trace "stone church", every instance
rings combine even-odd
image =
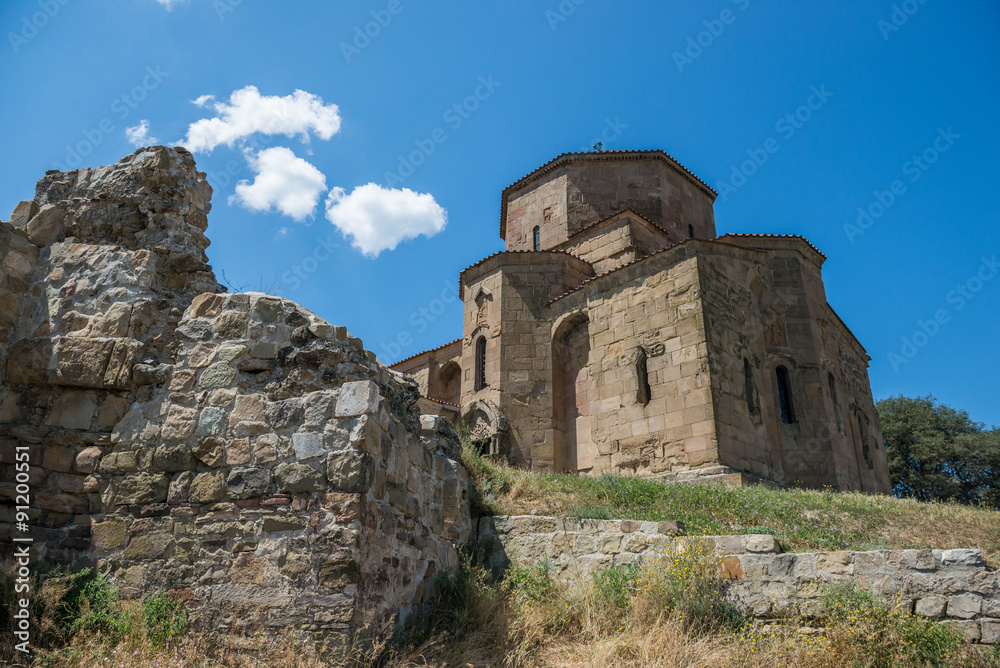
[[[724,471],[764,478],[783,484],[890,493],[886,456],[867,373],[869,355],[826,300],[821,271],[826,256],[798,235],[716,234],[713,208],[716,192],[663,151],[605,151],[563,154],[503,190],[499,231],[506,247],[460,272],[460,294],[464,303],[463,338],[395,363],[392,368],[414,377],[421,386],[423,409],[468,424],[474,441],[486,453],[534,470],[598,474],[615,471],[672,478]]]

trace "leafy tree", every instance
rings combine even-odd
[[[924,501],[951,500],[966,504],[1000,508],[1000,428],[987,429],[984,424],[972,421],[967,413],[936,402],[933,396],[910,398],[899,396],[878,401],[877,406],[886,448],[890,476],[895,494],[901,497],[911,497]]]

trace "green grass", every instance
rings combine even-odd
[[[715,483],[697,484],[659,481],[634,476],[606,475],[600,477],[532,473],[486,460],[467,448],[464,457],[474,482],[474,510],[479,514],[576,516],[647,521],[679,520],[685,523],[688,535],[716,535],[760,533],[775,534],[786,551],[851,550],[978,547],[993,561],[1000,556],[1000,512],[952,503],[924,503],[909,499],[827,490],[779,489],[760,486],[732,487]]]

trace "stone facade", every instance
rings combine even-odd
[[[454,545],[470,539],[468,484],[456,435],[440,416],[419,414],[416,383],[378,363],[361,341],[290,301],[260,293],[228,294],[217,284],[204,252],[211,189],[184,148],[144,148],[110,167],[46,174],[32,199],[18,205],[10,222],[0,222],[0,465],[3,475],[0,542],[26,537],[22,520],[32,527],[34,561],[93,563],[130,595],[165,589],[186,600],[199,625],[223,630],[251,608],[262,611],[265,625],[336,635],[398,615],[401,621],[427,600],[434,573],[458,562]]]
[[[551,565],[554,576],[568,582],[589,582],[590,573],[654,557],[687,541],[707,541],[715,545],[722,576],[731,581],[725,595],[747,613],[760,619],[773,618],[800,612],[808,615],[820,610],[822,597],[829,586],[848,581],[888,599],[895,599],[905,610],[960,627],[970,641],[994,644],[1000,641],[1000,590],[996,573],[985,566],[981,552],[975,549],[851,551],[783,554],[775,537],[767,535],[684,537],[681,523],[519,516],[479,518],[476,530],[478,544],[489,554],[490,564],[498,571],[511,563],[534,567],[543,561]]]
[[[821,272],[825,256],[799,236],[716,234],[713,210],[715,192],[662,151],[567,154],[556,159],[503,190],[500,231],[507,247],[461,272],[460,289],[464,305],[463,339],[392,365],[416,378],[425,397],[457,403],[483,450],[532,469],[599,474],[606,471],[658,475],[718,466],[788,484],[889,493],[890,489],[885,453],[867,374],[868,354],[826,301]],[[454,378],[461,377],[457,402]]]

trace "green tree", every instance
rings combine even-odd
[[[880,400],[877,406],[885,443],[891,480],[895,494],[901,497],[912,497],[924,501],[951,500],[970,505],[981,504],[1000,509],[1000,428],[987,429],[984,424],[972,421],[966,412],[938,403],[933,396],[910,398],[899,396]]]

